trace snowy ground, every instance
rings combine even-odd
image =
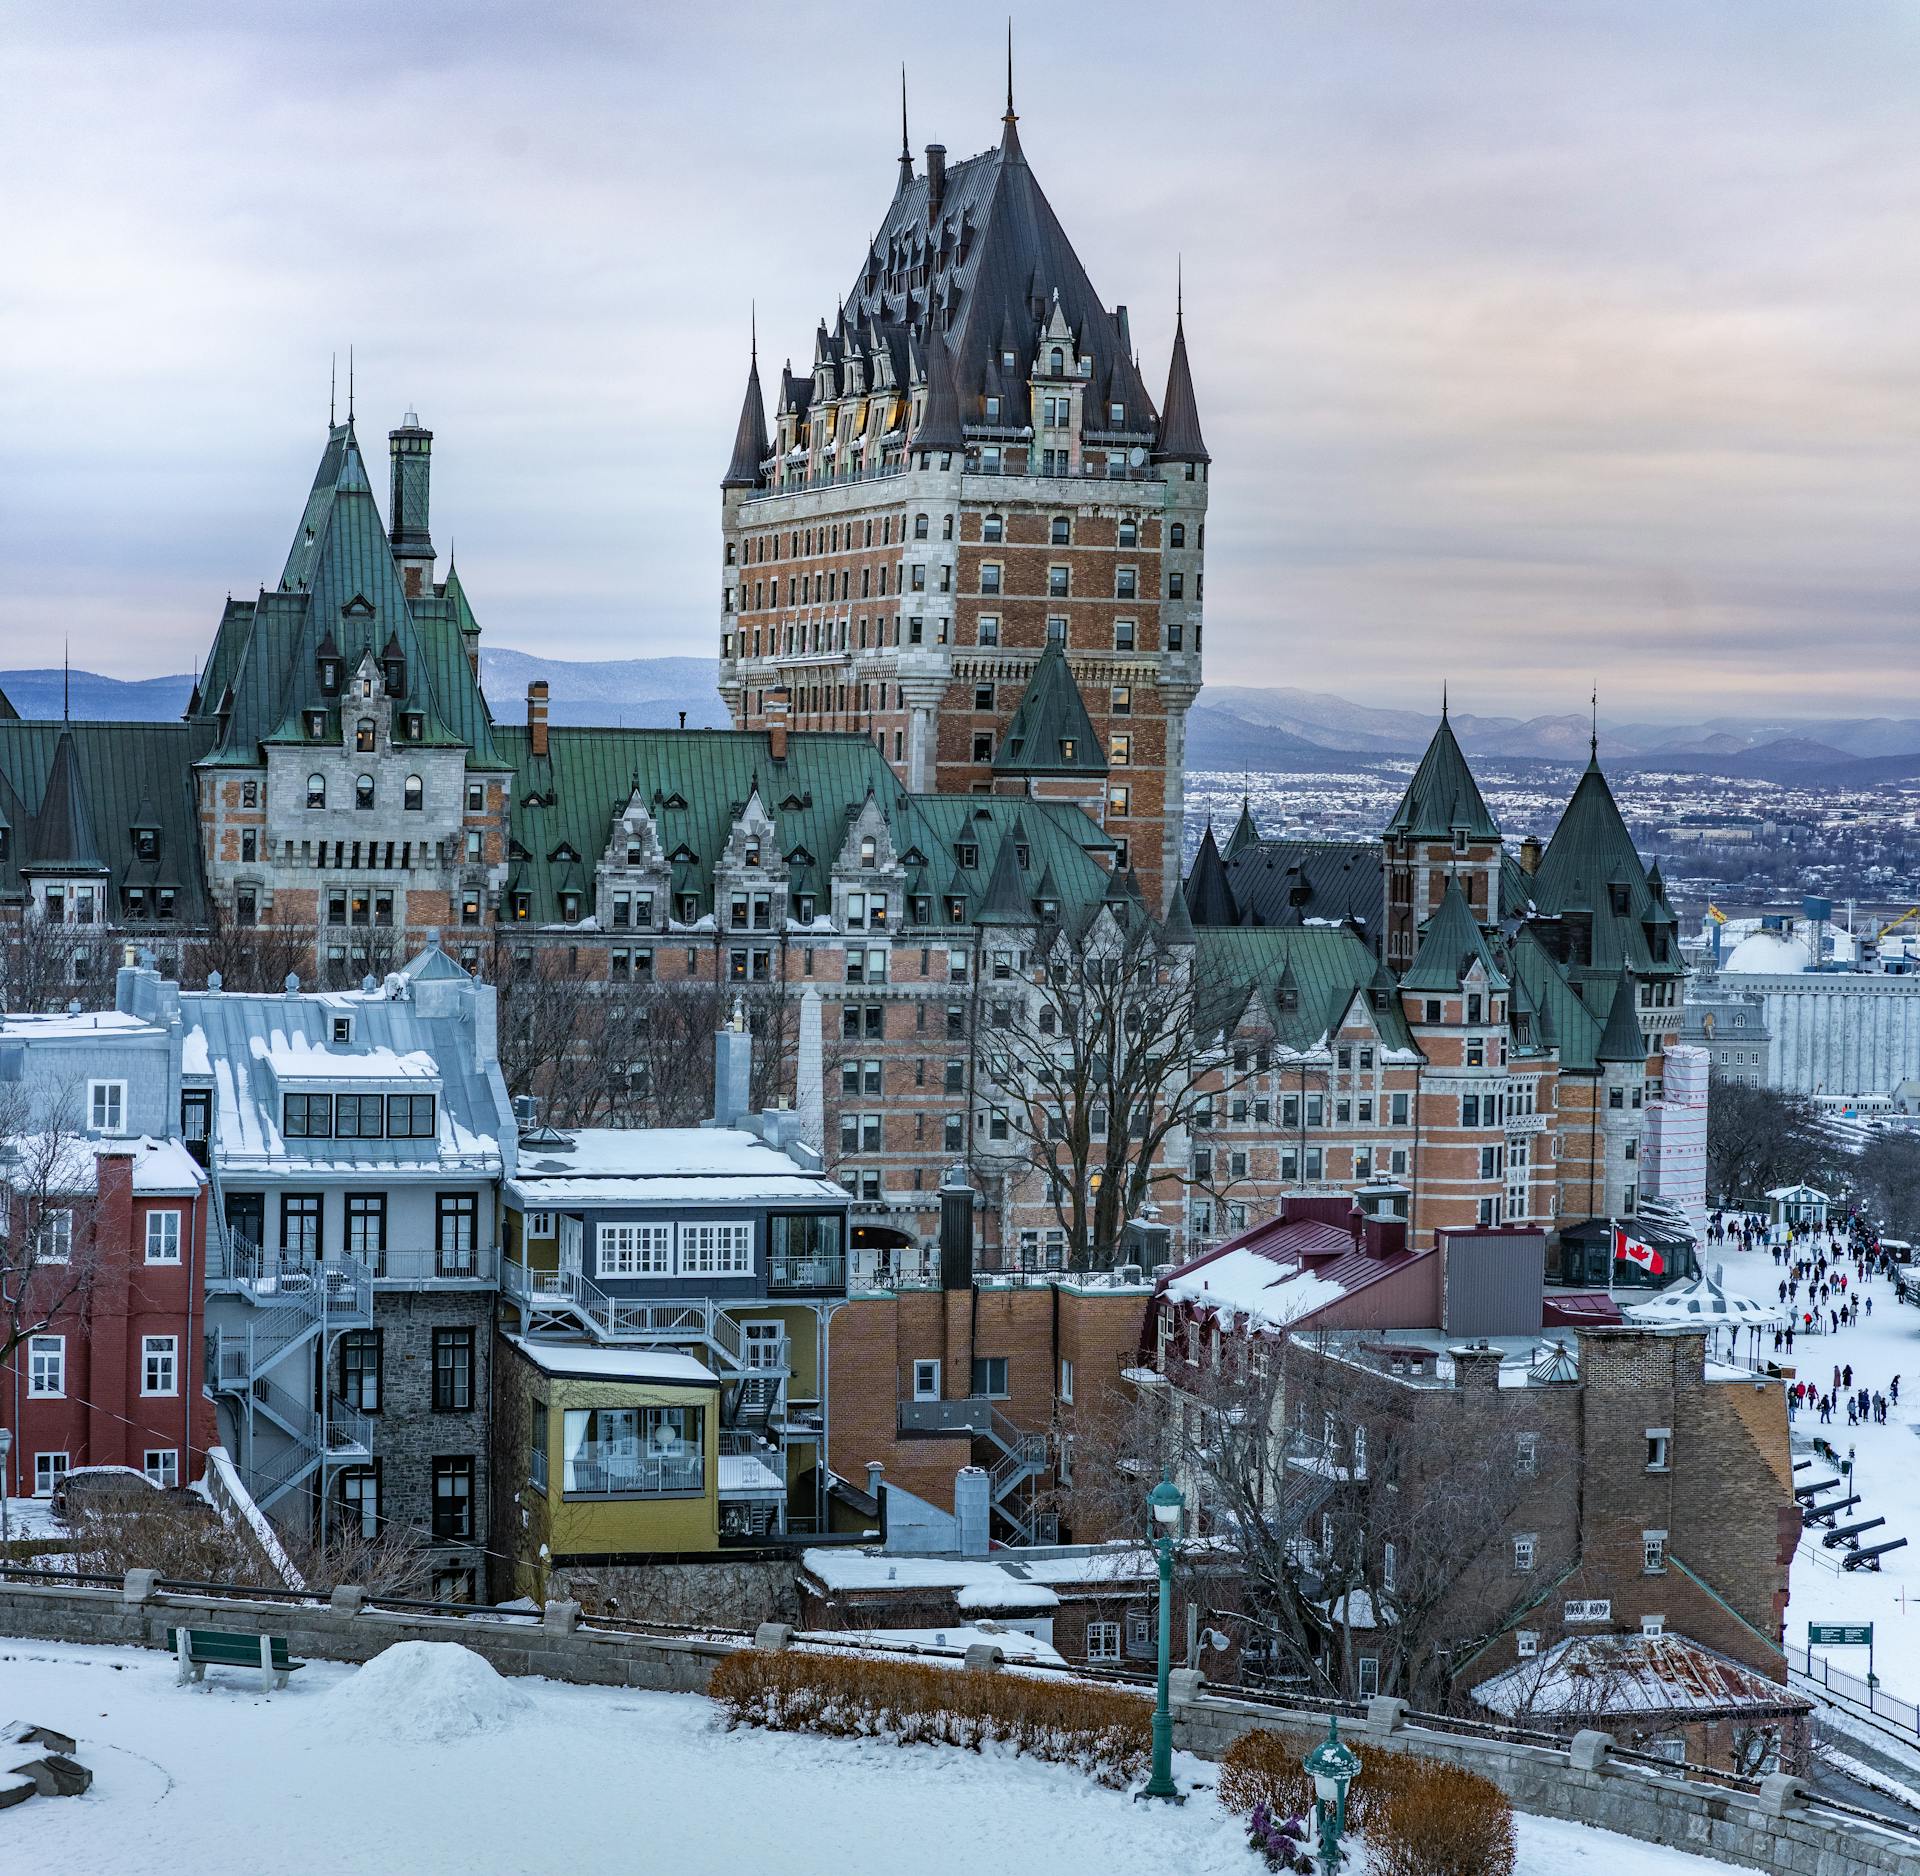
[[[212,1672],[203,1688],[175,1688],[171,1659],[143,1650],[0,1641],[0,1710],[74,1733],[97,1781],[81,1800],[36,1799],[0,1815],[0,1866],[72,1876],[257,1876],[264,1870],[518,1876],[518,1872],[672,1870],[676,1876],[734,1876],[747,1869],[801,1876],[904,1864],[921,1876],[980,1876],[980,1871],[1045,1871],[1047,1876],[1252,1876],[1239,1819],[1224,1814],[1204,1789],[1179,1809],[1134,1804],[1069,1770],[1005,1756],[721,1729],[704,1699],[520,1681],[477,1702],[488,1725],[456,1741],[394,1743],[395,1725],[369,1725],[349,1668],[314,1663],[284,1693],[263,1699],[250,1676]],[[1522,1818],[1520,1876],[1723,1876],[1728,1867],[1569,1824]],[[1214,1769],[1181,1755],[1181,1782],[1210,1784]],[[422,1721],[450,1721],[444,1698]]]
[[[1869,1278],[1860,1293],[1872,1299],[1873,1311],[1856,1325],[1824,1336],[1796,1336],[1793,1362],[1797,1377],[1828,1391],[1835,1363],[1853,1367],[1853,1385],[1884,1393],[1894,1375],[1900,1376],[1901,1398],[1885,1423],[1848,1427],[1843,1411],[1823,1426],[1815,1413],[1803,1411],[1792,1422],[1796,1436],[1823,1436],[1841,1456],[1855,1450],[1854,1484],[1828,1498],[1859,1492],[1863,1500],[1842,1521],[1884,1516],[1887,1524],[1861,1538],[1865,1544],[1906,1536],[1909,1545],[1882,1558],[1880,1572],[1840,1570],[1837,1553],[1821,1546],[1819,1526],[1804,1534],[1792,1573],[1787,1634],[1791,1659],[1805,1667],[1807,1626],[1810,1622],[1872,1622],[1875,1627],[1874,1668],[1886,1693],[1910,1702],[1920,1700],[1920,1308],[1900,1303],[1891,1280]],[[1707,1269],[1721,1264],[1727,1289],[1778,1304],[1777,1287],[1785,1273],[1765,1248],[1747,1253],[1710,1243],[1701,1252]],[[1829,1655],[1834,1668],[1864,1680],[1868,1669],[1865,1649],[1816,1650],[1815,1662]],[[1833,1476],[1833,1468],[1816,1459],[1814,1468],[1795,1475],[1800,1483]],[[1771,1358],[1771,1332],[1762,1335],[1762,1353]]]

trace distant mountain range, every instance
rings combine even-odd
[[[1601,755],[1612,766],[1830,786],[1862,786],[1920,775],[1920,719],[1882,717],[1832,720],[1715,718],[1674,725],[1602,720]],[[1325,692],[1229,685],[1208,687],[1189,718],[1188,760],[1191,767],[1267,771],[1352,770],[1419,755],[1433,733],[1431,713],[1366,706]],[[544,658],[508,647],[482,649],[482,683],[498,718],[520,720],[529,681],[548,682],[550,720],[556,724],[719,728],[727,719],[716,689],[714,661],[693,656],[581,662]],[[1450,720],[1466,754],[1485,760],[1579,764],[1586,759],[1591,724],[1585,716],[1500,717],[1454,712]],[[75,670],[69,679],[74,718],[164,720],[182,714],[193,687],[192,673],[129,682]],[[0,672],[0,685],[24,717],[59,717],[64,675],[57,667]]]

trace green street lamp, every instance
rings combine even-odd
[[[1183,1803],[1184,1798],[1175,1785],[1171,1771],[1172,1731],[1169,1692],[1171,1637],[1171,1594],[1174,1545],[1184,1512],[1184,1497],[1168,1475],[1148,1494],[1149,1535],[1157,1554],[1159,1593],[1158,1670],[1156,1706],[1152,1722],[1152,1768],[1150,1780],[1139,1796]]]
[[[1328,1737],[1305,1756],[1302,1766],[1312,1780],[1317,1800],[1321,1864],[1326,1876],[1333,1876],[1344,1859],[1339,1845],[1345,1829],[1346,1797],[1351,1780],[1363,1769],[1360,1757],[1338,1739],[1337,1716],[1330,1714]]]

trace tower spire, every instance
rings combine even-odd
[[[1591,698],[1590,760],[1597,763],[1597,685],[1594,686]]]
[[[1183,319],[1183,254],[1176,253],[1176,320],[1179,324]]]
[[[913,172],[911,151],[908,134],[907,83],[906,67],[903,60],[901,68],[901,139],[897,193],[905,188],[912,180]]]
[[[1443,722],[1447,720],[1449,705],[1449,690],[1447,680],[1443,679],[1443,699],[1442,714]]]
[[[1014,107],[1012,21],[1009,15],[1007,29],[1007,73],[1006,106],[1003,118],[1002,150],[1009,156],[1020,155],[1020,144],[1017,129],[1017,114]]]
[[[70,638],[63,638],[63,722],[70,722]]]
[[[353,424],[355,414],[354,401],[354,348],[350,343],[349,354],[349,396],[347,417],[349,425]]]
[[[329,409],[329,430],[336,426],[337,367],[337,351],[330,356]]]

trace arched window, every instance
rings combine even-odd
[[[1000,514],[990,513],[983,518],[982,540],[987,543],[1000,543],[1004,537],[1004,525],[1003,518]]]
[[[943,519],[943,539],[951,541],[954,534],[954,516],[949,512]]]
[[[410,774],[405,778],[403,786],[403,810],[420,812],[423,808],[424,787],[422,778],[417,774]]]
[[[356,722],[355,741],[356,752],[371,753],[376,750],[374,719],[362,717]]]
[[[914,519],[914,540],[926,540],[929,536],[929,517],[924,513],[917,513]]]
[[[863,837],[860,844],[860,866],[871,867],[877,863],[877,845],[874,837]]]
[[[308,777],[306,803],[308,809],[324,809],[326,805],[326,783],[324,775],[315,772]]]
[[[1170,525],[1170,547],[1176,549],[1185,548],[1185,530],[1184,523],[1175,521]]]
[[[1064,355],[1063,348],[1056,346],[1050,350],[1050,371],[1053,376],[1058,377],[1064,375]]]
[[[1071,541],[1071,521],[1067,515],[1056,515],[1051,519],[1050,532],[1050,541],[1053,546],[1068,546]]]
[[[362,773],[356,778],[355,791],[355,807],[359,810],[371,810],[375,804],[375,789],[373,777],[369,774]]]

